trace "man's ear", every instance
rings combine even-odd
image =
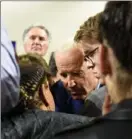
[[[112,70],[111,69],[111,64],[109,59],[109,55],[110,56],[108,51],[110,51],[107,49],[110,49],[102,45],[100,48],[100,70],[102,75],[107,76],[105,75],[111,74]]]

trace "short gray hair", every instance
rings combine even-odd
[[[46,27],[42,25],[32,25],[28,27],[28,28],[24,30],[23,34],[22,38],[23,36],[23,41],[24,41],[27,34],[32,28],[39,28],[45,31],[47,35],[49,40],[51,39],[51,37],[50,33]]]

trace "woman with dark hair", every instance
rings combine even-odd
[[[20,68],[21,75],[20,84],[20,98],[17,107],[13,108],[13,110],[5,116],[2,116],[1,121],[1,138],[4,139],[12,139],[10,138],[17,139],[34,139],[38,138],[41,139],[45,138],[49,138],[55,134],[59,130],[67,126],[75,124],[81,124],[88,120],[88,118],[86,117],[75,116],[67,114],[53,112],[54,108],[54,101],[51,93],[49,89],[49,78],[50,76],[47,65],[45,61],[41,56],[33,54],[29,54],[25,55],[19,56],[18,60]]]
[[[27,54],[18,57],[18,61],[20,68],[21,77],[20,82],[20,101],[17,107],[20,106],[24,108],[25,109],[39,108],[43,110],[47,110],[54,111],[55,107],[54,104],[54,100],[50,91],[49,86],[49,79],[51,75],[50,75],[47,63],[46,62],[42,57],[36,54]]]

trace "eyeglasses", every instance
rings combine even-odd
[[[85,54],[84,60],[87,62],[92,63],[90,64],[93,65],[88,68],[92,68],[96,65],[95,64],[93,60],[99,48],[98,46],[97,48],[96,48],[90,52]]]
[[[88,66],[88,69],[95,67],[95,64],[90,57],[85,57],[84,61],[85,60],[87,62],[92,63],[90,64],[92,65]]]

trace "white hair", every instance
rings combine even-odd
[[[75,47],[75,42],[72,40],[73,41],[69,40],[71,41],[66,41],[62,46],[61,44],[61,48],[60,46],[56,51],[57,52],[64,52],[74,47]]]
[[[23,40],[24,42],[27,34],[31,29],[36,27],[41,29],[45,31],[48,37],[49,42],[51,40],[51,36],[49,31],[48,30],[44,25],[37,23],[35,24],[34,24],[25,29],[23,33]]]

